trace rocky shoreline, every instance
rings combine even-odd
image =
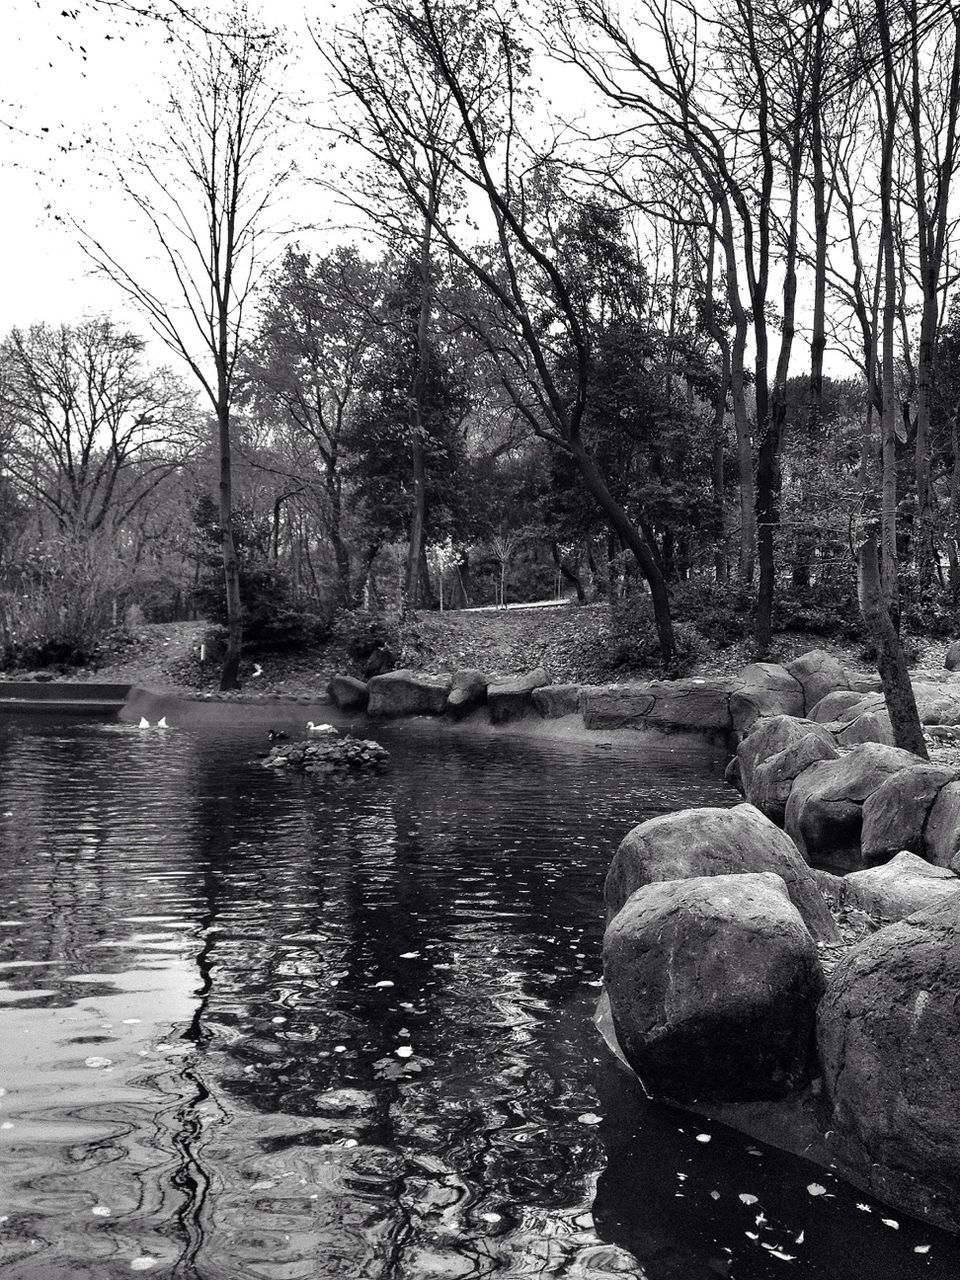
[[[821,650],[788,664],[754,663],[732,676],[600,686],[553,685],[545,669],[493,681],[474,668],[434,676],[409,669],[382,672],[365,682],[335,674],[324,694],[188,694],[130,688],[119,718],[190,726],[222,723],[299,728],[307,715],[353,730],[387,719],[428,716],[443,732],[512,732],[597,738],[687,732],[726,743],[734,753],[726,777],[746,801],[729,809],[694,809],[661,816],[637,827],[621,842],[607,878],[604,1035],[650,1092],[829,1165],[878,1198],[947,1229],[960,1232],[960,1057],[960,766],[960,676],[949,673],[914,683],[922,721],[941,758],[932,764],[895,747],[876,677],[847,669]],[[835,915],[852,912],[869,921],[871,932],[849,946],[838,932]]]

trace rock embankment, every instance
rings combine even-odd
[[[848,672],[829,655],[816,650],[785,667],[774,663],[750,663],[736,676],[645,681],[599,686],[554,683],[544,667],[504,679],[493,679],[474,667],[432,674],[406,668],[382,672],[365,681],[338,673],[327,685],[330,702],[345,711],[366,710],[372,718],[419,715],[461,718],[485,707],[491,723],[506,724],[535,713],[547,720],[577,713],[587,729],[650,728],[693,732],[724,738],[741,736],[760,718],[776,714],[803,716],[837,683],[858,703],[865,695],[860,685],[871,684],[871,678]]]
[[[607,873],[604,981],[616,1047],[650,1093],[684,1104],[723,1106],[727,1122],[749,1124],[758,1099],[778,1099],[785,1123],[818,1075],[819,1105],[806,1104],[828,1163],[882,1200],[953,1231],[960,1231],[960,1128],[955,1124],[960,1087],[960,1004],[960,858],[955,854],[960,831],[937,829],[934,813],[946,794],[945,821],[955,820],[957,773],[875,741],[839,753],[813,722],[783,715],[760,720],[738,748],[739,775],[748,797],[775,797],[764,814],[751,802],[724,809],[692,809],[649,819],[623,839]],[[827,902],[842,912],[866,912],[880,927],[847,949],[843,947]],[[811,869],[806,858],[833,848],[847,875]],[[767,814],[783,807],[786,792],[786,833]],[[952,850],[953,869],[933,864],[936,857]],[[862,868],[864,850],[883,865]],[[891,855],[902,840],[917,847]]]

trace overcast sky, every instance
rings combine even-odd
[[[0,225],[0,333],[41,320],[57,323],[102,310],[126,317],[142,331],[144,324],[111,283],[94,275],[66,219],[73,216],[118,251],[116,255],[134,263],[149,248],[108,176],[112,152],[121,153],[132,135],[159,117],[174,53],[160,24],[112,18],[88,0],[0,0],[0,168],[3,178]],[[320,64],[315,50],[309,49],[303,0],[269,0],[270,21],[287,23],[294,52],[292,82],[308,71],[316,86]],[[348,2],[309,6],[326,27],[353,6]],[[311,205],[319,198],[312,188]],[[77,9],[77,17],[62,16]]]

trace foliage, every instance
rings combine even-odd
[[[632,592],[610,603],[610,662],[613,669],[654,669],[667,678],[678,678],[687,673],[694,667],[704,650],[703,638],[696,628],[687,623],[679,622],[674,623],[676,651],[667,664],[663,662],[657,631],[649,599],[637,592]]]
[[[863,631],[854,575],[851,571],[845,583],[828,579],[819,580],[804,588],[785,587],[778,600],[777,609],[778,624],[781,629],[800,631],[813,635],[857,640],[862,637]]]
[[[914,566],[901,570],[900,583],[901,623],[906,631],[918,636],[933,638],[950,639],[960,634],[960,609],[937,582],[921,583]]]
[[[351,659],[361,664],[378,648],[387,645],[395,649],[399,648],[396,626],[382,614],[360,609],[340,611],[334,619],[330,628],[330,638],[333,643],[344,650]]]
[[[708,645],[716,649],[722,649],[745,640],[752,630],[754,601],[751,593],[734,583],[720,584],[713,582],[698,580],[676,584],[671,593],[675,615],[678,620],[694,628]]]
[[[234,536],[238,554],[245,650],[251,651],[266,650],[288,651],[319,641],[327,633],[328,623],[317,614],[300,609],[294,600],[289,576],[282,567],[268,558],[269,529],[263,521],[256,520],[249,511],[235,510],[234,515]],[[194,520],[200,539],[203,568],[193,594],[196,607],[201,614],[220,626],[227,624],[227,605],[222,563],[218,555],[219,529],[215,504],[209,496],[203,496],[197,504]]]
[[[348,472],[368,523],[386,542],[405,539],[410,521],[413,484],[411,402],[420,356],[417,340],[420,283],[413,263],[405,262],[396,267],[396,280],[384,303],[383,336],[377,358],[368,362],[359,386],[359,399],[342,441],[352,454]],[[469,403],[468,389],[450,354],[435,337],[430,337],[423,357],[426,368],[420,403],[426,483],[426,529],[434,541],[455,529],[465,501],[462,485],[465,445],[462,428]]]
[[[27,550],[8,565],[0,593],[0,665],[5,669],[13,667],[73,666],[85,663],[96,655],[102,639],[112,625],[123,566],[99,541],[58,538]]]

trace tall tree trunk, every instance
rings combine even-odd
[[[405,581],[406,606],[416,610],[420,599],[422,577],[421,561],[425,553],[426,474],[424,443],[426,429],[425,418],[425,400],[429,330],[432,307],[432,236],[437,204],[436,181],[431,187],[420,247],[419,273],[420,283],[420,301],[416,338],[416,366],[411,399],[411,430],[412,504]]]
[[[884,605],[895,629],[899,630],[899,611],[897,533],[896,422],[898,410],[895,385],[894,346],[898,302],[893,219],[893,149],[897,122],[893,63],[886,0],[877,0],[876,9],[883,60],[883,94],[885,111],[881,160],[880,195],[881,217],[880,240],[884,289],[880,340],[881,383],[880,451],[881,455],[881,531],[879,573]]]
[[[802,160],[802,140],[798,124],[791,151],[790,200],[783,289],[783,314],[781,338],[767,428],[761,440],[758,457],[758,539],[760,570],[756,627],[757,648],[761,655],[768,653],[772,640],[772,616],[775,580],[774,539],[775,528],[779,521],[778,501],[781,482],[780,463],[787,410],[786,389],[795,330],[795,308],[797,285],[796,269],[798,237],[800,176]]]
[[[220,460],[218,507],[225,589],[227,628],[227,647],[220,683],[221,691],[230,691],[239,688],[239,669],[242,645],[242,612],[239,567],[233,527],[231,427],[229,404],[224,389],[218,407],[218,437]]]
[[[675,656],[676,646],[670,609],[669,594],[664,577],[648,544],[611,493],[598,464],[580,441],[576,440],[572,446],[572,454],[586,486],[603,513],[612,531],[632,554],[650,590],[662,661],[668,669]]]
[[[335,594],[335,603],[337,607],[350,607],[352,592],[350,551],[342,532],[342,498],[339,478],[333,470],[327,472],[325,485],[329,507],[329,536],[334,555],[337,572]]]
[[[822,415],[823,377],[823,358],[826,345],[825,323],[826,307],[826,272],[828,223],[827,186],[823,137],[822,96],[824,61],[824,23],[832,0],[821,0],[815,19],[814,46],[811,67],[811,156],[814,222],[814,293],[810,350],[811,358],[808,398],[808,413],[811,423],[818,423]]]
[[[896,746],[913,752],[926,760],[928,756],[915,698],[900,638],[887,610],[881,583],[876,537],[870,534],[862,544],[858,551],[859,597],[862,617],[876,648],[878,669]]]
[[[955,410],[950,419],[953,462],[950,479],[948,516],[947,521],[947,543],[949,562],[949,574],[948,579],[951,601],[955,606],[960,600],[960,532],[960,410]]]
[[[730,372],[732,405],[737,444],[740,518],[740,541],[739,572],[741,584],[753,583],[757,550],[757,529],[756,492],[752,438],[747,407],[745,357],[749,320],[739,294],[738,271],[732,226],[728,211],[725,207],[723,237],[727,255],[727,298],[734,320],[734,333],[730,351]]]
[[[575,571],[568,566],[555,539],[551,539],[550,544],[553,560],[560,576],[572,585],[575,590],[578,604],[586,603],[586,595],[581,578]]]
[[[730,383],[729,372],[729,350],[724,351],[724,372],[713,415],[713,443],[711,476],[713,498],[719,524],[714,561],[715,578],[718,584],[725,584],[729,579],[729,566],[726,543],[725,520],[725,490],[726,398]]]
[[[925,84],[919,42],[920,21],[917,0],[911,0],[908,9],[909,26],[910,90],[908,104],[912,138],[919,272],[922,300],[917,366],[917,391],[915,459],[917,498],[916,561],[921,585],[932,585],[934,571],[940,571],[936,545],[936,516],[931,470],[931,424],[937,336],[939,332],[943,260],[947,245],[949,193],[957,162],[960,103],[960,19],[953,14],[953,41],[947,90],[943,105],[946,114],[942,149],[931,182],[927,176],[928,152],[922,132]]]

